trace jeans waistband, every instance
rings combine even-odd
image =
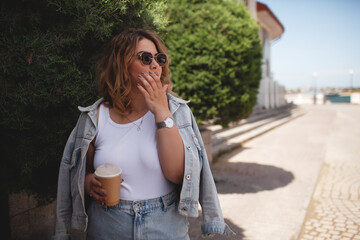
[[[165,212],[168,206],[169,206],[179,199],[179,195],[178,191],[175,190],[163,196],[157,198],[144,200],[135,201],[127,200],[123,200],[121,199],[119,203],[116,205],[109,207],[105,205],[104,204],[103,208],[108,209],[118,209],[127,213],[133,215],[136,213],[142,213],[142,214],[150,212],[161,207]]]

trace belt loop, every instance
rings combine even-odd
[[[163,211],[165,211],[166,213],[168,205],[168,204],[164,196],[161,196],[161,198],[163,205]]]
[[[105,204],[102,206],[101,206],[106,212],[108,210],[108,206]]]

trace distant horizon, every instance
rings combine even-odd
[[[312,87],[316,84],[319,87],[342,88],[350,88],[352,76],[352,88],[360,88],[360,1],[354,0],[319,0],[315,1],[307,0],[299,1],[273,0],[260,0],[259,2],[267,5],[283,25],[285,29],[284,33],[279,39],[273,40],[271,50],[271,63],[270,67],[273,75],[273,80],[289,89]],[[351,69],[353,74],[348,73]]]
[[[317,90],[322,90],[326,89],[331,90],[340,90],[346,92],[347,92],[351,89],[344,87],[318,87]],[[313,92],[313,88],[308,87],[305,87],[301,88],[296,88],[286,89],[286,91],[287,91],[308,90],[308,92]],[[355,87],[357,88],[352,88],[351,91],[354,92],[360,92],[360,87]]]

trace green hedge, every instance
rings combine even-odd
[[[223,125],[249,115],[255,102],[260,78],[261,51],[257,25],[252,19],[244,6],[233,1],[212,1],[207,3],[173,0],[168,2],[168,13],[166,2],[142,0],[135,1],[85,0],[36,0],[32,1],[6,0],[1,2],[0,19],[0,50],[1,112],[0,129],[4,143],[1,146],[2,157],[0,169],[2,178],[0,186],[3,194],[24,189],[50,200],[56,195],[58,169],[65,142],[75,124],[79,114],[77,106],[90,104],[99,97],[94,77],[94,67],[106,42],[115,34],[127,27],[142,27],[152,29],[162,33],[165,38],[171,59],[172,79],[174,83],[174,91],[184,98],[192,100],[191,106],[197,119],[201,121],[216,119]]]
[[[184,98],[192,100],[190,105],[199,122],[215,119],[224,126],[233,121],[245,118],[250,114],[256,102],[257,91],[261,77],[261,61],[262,57],[258,26],[244,5],[235,0],[192,1],[174,0],[169,2],[169,25],[166,29],[166,41],[171,59],[172,80],[174,84],[174,91]]]
[[[40,196],[54,197],[56,191],[58,170],[64,145],[79,116],[78,105],[86,105],[91,103],[99,97],[94,77],[94,68],[105,43],[114,35],[126,27],[143,27],[156,30],[162,30],[166,24],[165,11],[165,4],[161,1],[153,1],[141,0],[136,1],[82,0],[37,0],[31,1],[7,0],[1,2],[0,23],[0,46],[1,116],[0,129],[3,142],[1,146],[2,159],[0,169],[2,178],[0,191],[4,194],[18,190],[25,189]]]

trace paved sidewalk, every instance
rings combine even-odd
[[[319,181],[308,211],[299,239],[314,239],[318,240],[337,239],[347,240],[354,239],[360,239],[360,129],[359,125],[360,115],[360,106],[356,109],[352,106],[340,105],[332,107],[338,109],[337,120],[327,145],[327,149],[324,162]]]
[[[241,148],[219,158],[217,162],[213,164],[212,169],[217,186],[225,220],[238,235],[234,237],[215,236],[211,239],[238,239],[261,240],[273,239],[280,240],[295,240],[299,235],[303,236],[303,231],[300,231],[312,196],[314,191],[323,162],[322,177],[327,165],[329,156],[334,156],[334,151],[340,152],[337,159],[349,159],[347,151],[352,151],[354,159],[360,160],[360,138],[348,148],[344,148],[344,139],[337,139],[342,134],[359,136],[359,124],[352,120],[355,116],[359,119],[360,106],[348,105],[306,106],[308,113],[246,143]],[[348,179],[348,187],[340,188],[339,192],[346,192],[356,199],[345,203],[343,208],[347,208],[352,215],[360,216],[357,211],[359,188],[357,177]],[[190,239],[201,239],[199,229],[202,222],[197,219],[190,219]],[[353,217],[351,221],[346,218],[345,223],[346,231],[355,228],[359,222],[357,217]],[[345,175],[348,176],[351,172],[347,171],[349,166],[353,172],[360,171],[350,165],[355,161],[350,161],[346,163],[341,162]],[[344,122],[349,129],[357,129],[352,132],[343,132],[341,121],[341,116],[349,121]],[[330,164],[328,169],[338,172]],[[340,182],[334,181],[340,186],[344,185]],[[343,144],[337,145],[338,140]],[[352,209],[349,203],[354,204]]]

